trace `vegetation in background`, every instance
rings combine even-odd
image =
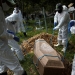
[[[73,2],[73,0],[67,0],[69,1],[63,0],[15,0],[15,2],[19,4],[19,6],[22,11],[27,13],[28,15],[28,13],[36,11],[36,8],[38,10],[43,7],[45,8],[45,10],[50,12],[54,11],[56,3],[57,4],[58,3],[62,3],[64,5],[69,6],[67,5],[71,2]]]

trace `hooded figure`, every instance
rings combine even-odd
[[[7,29],[10,30],[16,34],[16,24],[18,20],[18,15],[15,13],[14,13],[9,16],[5,18],[5,20],[7,24]]]
[[[17,14],[13,13],[13,14],[9,16],[6,18],[5,19],[7,26],[7,32],[13,35],[14,36],[16,36],[15,30],[14,26],[15,28],[15,24],[17,20],[18,16]],[[18,46],[18,41],[17,43],[14,39],[10,39],[9,37],[8,42],[9,46],[10,46],[12,51],[15,52],[15,53],[20,61],[22,61],[24,58],[23,52],[22,51],[19,45]],[[15,18],[12,17],[16,16],[15,17]]]
[[[70,18],[69,13],[64,10],[63,9],[61,2],[60,4],[59,2],[56,6],[56,11],[57,11],[54,17],[54,23],[58,23],[58,25],[52,29],[54,30],[58,30],[59,28],[58,36],[57,41],[58,39],[58,44],[54,46],[58,46],[62,44],[63,46],[62,52],[63,51],[67,50],[66,49],[66,47],[68,39],[68,24],[70,20]]]
[[[8,31],[8,33],[11,33],[12,35],[16,35],[16,30],[15,31],[16,23],[18,19],[18,15],[16,13],[14,13],[9,16],[5,18],[6,24],[7,24],[7,31]],[[8,43],[11,48],[12,51],[15,52],[15,54],[16,54],[20,61],[22,61],[24,59],[24,56],[23,53],[19,45],[18,44],[14,39],[10,39],[10,38],[8,39]],[[11,33],[11,32],[13,32]],[[13,34],[12,33],[13,33]]]
[[[0,73],[2,75],[4,74],[4,75],[7,75],[7,73],[3,73],[3,72],[6,72],[6,68],[8,68],[14,72],[14,75],[28,75],[26,73],[24,70],[21,66],[16,56],[14,55],[14,53],[10,50],[10,47],[8,46],[8,33],[7,33],[6,22],[5,22],[5,17],[4,18],[3,5],[2,5],[2,1],[4,3],[7,2],[8,0],[0,0]],[[9,0],[9,2],[7,4],[9,4],[11,2],[11,0]],[[3,74],[2,73],[3,73]]]
[[[13,13],[19,14],[18,15],[19,18],[17,24],[16,23],[17,28],[16,26],[16,32],[21,32],[22,31],[25,36],[27,36],[26,33],[25,28],[23,22],[23,17],[21,11],[21,9],[20,11],[18,6],[17,4],[13,11]]]
[[[68,29],[69,33],[74,34],[75,34],[75,3],[73,3],[75,2],[71,3],[68,5],[69,9],[70,10],[68,11],[73,13],[73,17],[72,20],[70,20]]]

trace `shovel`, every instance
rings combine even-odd
[[[52,38],[53,40],[54,34],[54,29],[52,32],[52,36],[50,38],[50,44],[53,45]]]
[[[71,33],[68,33],[68,37],[66,45],[66,48],[67,50],[68,42],[69,41],[71,37]],[[62,61],[64,61],[66,53],[66,49],[64,52]]]

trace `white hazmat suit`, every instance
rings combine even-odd
[[[19,42],[17,42],[13,39],[8,39],[8,43],[11,48],[12,51],[15,52],[15,53],[20,61],[24,60],[24,56],[22,51],[18,43]],[[14,29],[15,24],[10,23],[13,21],[17,21],[18,19],[18,15],[15,13],[12,14],[6,18],[5,19],[5,20],[7,24],[7,28],[10,32],[11,31],[15,33],[15,27]]]
[[[17,23],[17,27],[16,31],[18,32],[22,32],[20,31],[25,32],[26,32],[25,29],[23,22],[23,19],[21,11],[18,9],[19,12],[17,13],[19,18],[18,22]],[[13,13],[16,13],[17,11],[15,7]]]
[[[19,19],[18,14],[14,13],[9,16],[5,18],[7,25],[7,29],[8,29],[14,32],[15,34],[16,32],[16,26],[17,28],[16,24],[18,21],[18,17]],[[12,21],[15,21],[14,25],[13,23],[12,25]]]
[[[66,50],[66,46],[68,38],[68,24],[70,20],[70,17],[68,11],[65,11],[66,7],[65,9],[64,7],[61,13],[56,12],[55,16],[54,17],[54,23],[58,23],[58,24],[55,28],[56,30],[59,29],[58,36],[57,41],[58,39],[58,44],[55,46],[61,45],[62,43],[63,47],[62,51],[65,51]]]
[[[13,71],[14,73],[14,75],[22,75],[23,71],[23,69],[20,64],[17,58],[14,54],[10,49],[10,47],[8,45],[8,38],[7,34],[8,36],[7,32],[6,28],[7,30],[4,16],[4,14],[1,6],[0,8],[0,63],[1,63],[6,67]],[[0,74],[1,73],[4,71],[1,72],[0,70]],[[1,70],[1,65],[0,68]],[[3,68],[3,70],[4,70],[4,69]]]
[[[71,34],[75,34],[75,20],[71,20],[69,23],[70,30]]]

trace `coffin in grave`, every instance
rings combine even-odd
[[[61,62],[61,57],[60,56],[48,43],[43,39],[39,39],[35,41],[35,46],[34,51],[33,62],[35,65],[40,75],[61,75],[64,71],[64,65],[62,61]]]

